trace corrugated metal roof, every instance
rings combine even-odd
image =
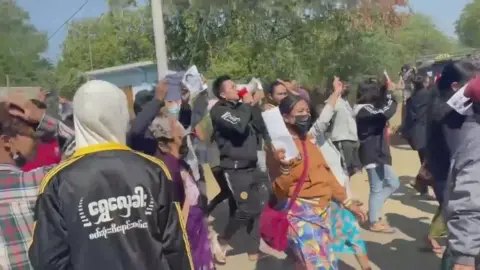
[[[140,62],[123,65],[111,67],[106,68],[97,70],[89,71],[85,72],[85,75],[90,76],[96,76],[101,75],[118,72],[122,72],[145,68],[147,67],[156,66],[156,63],[152,61],[142,61],[144,62]],[[169,69],[168,73],[175,73],[175,71],[170,71]]]

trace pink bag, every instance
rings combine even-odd
[[[306,149],[305,141],[301,140],[304,158],[304,166],[302,174],[288,203],[288,206],[283,210],[277,210],[271,207],[267,204],[266,208],[263,211],[260,218],[260,234],[265,243],[275,250],[282,251],[286,250],[288,243],[287,235],[290,224],[287,218],[287,214],[295,201],[308,175],[308,157]]]

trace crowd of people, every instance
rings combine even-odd
[[[166,99],[171,85],[167,78],[160,81],[152,91],[144,90],[136,94],[133,109],[136,117],[131,118],[125,92],[109,82],[94,80],[87,82],[77,90],[71,102],[63,99],[60,105],[72,108],[72,114],[56,119],[46,113],[45,94],[31,100],[15,93],[0,102],[0,269],[176,269],[214,270],[217,264],[226,264],[228,243],[241,228],[248,232],[248,260],[257,261],[269,256],[260,250],[262,240],[273,248],[285,252],[297,269],[337,270],[340,254],[354,254],[361,270],[371,269],[366,245],[362,238],[359,223],[367,223],[366,228],[375,233],[395,234],[395,229],[382,216],[382,206],[401,185],[392,165],[389,141],[389,121],[397,111],[398,102],[390,90],[393,83],[387,78],[366,80],[358,85],[354,106],[348,100],[350,86],[336,76],[329,87],[331,94],[321,106],[312,102],[307,91],[298,86],[294,80],[276,80],[263,91],[252,92],[240,90],[229,75],[215,78],[211,88],[192,96],[187,87],[182,88],[179,100]],[[468,61],[448,61],[439,77],[408,70],[411,80],[405,79],[405,89],[410,94],[399,104],[405,104],[405,116],[400,132],[418,154],[422,167],[414,187],[422,194],[428,194],[428,187],[432,185],[439,207],[426,238],[431,251],[443,255],[442,269],[478,269],[480,252],[479,187],[475,177],[480,170],[479,137],[475,132],[480,130],[480,78],[475,77],[479,67]],[[261,112],[278,109],[299,153],[295,158],[287,158],[285,149],[275,148]],[[367,214],[350,185],[350,178],[364,169],[367,173],[370,189]],[[228,200],[228,223],[218,234],[209,229],[206,219],[223,200]],[[208,163],[221,192],[209,202],[206,195],[205,168]],[[467,101],[468,113],[455,111],[447,102],[460,88]],[[437,239],[448,236],[448,244],[445,253]]]

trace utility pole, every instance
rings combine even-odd
[[[90,64],[90,69],[92,72],[93,68],[93,58],[92,53],[91,40],[90,29],[90,25],[88,28],[88,42],[89,48]]]
[[[156,57],[157,67],[158,81],[162,80],[167,74],[168,70],[168,62],[166,46],[165,39],[164,26],[162,6],[162,0],[151,0],[152,17],[153,21],[153,26],[155,41]]]

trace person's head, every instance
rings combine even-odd
[[[149,130],[157,142],[157,149],[160,155],[170,154],[178,158],[184,158],[188,152],[188,146],[186,142],[186,132],[180,122],[169,117],[157,116],[152,122],[149,127]]]
[[[286,86],[282,83],[278,81],[274,81],[267,89],[268,93],[268,98],[276,105],[280,104],[280,103],[288,94],[288,92]]]
[[[229,101],[238,101],[240,98],[237,89],[236,84],[229,75],[223,75],[219,77],[213,82],[213,86],[212,89],[214,95],[219,99],[221,99]]]
[[[412,82],[414,87],[414,90],[415,92],[429,87],[430,83],[430,79],[428,75],[424,74],[419,74],[415,76]]]
[[[297,82],[296,80],[284,79],[285,80],[281,80],[285,83],[285,86],[289,89],[297,89],[298,87]]]
[[[171,100],[169,101],[165,101],[165,109],[161,110],[162,115],[167,115],[171,116],[176,117],[180,114],[181,106],[181,102],[183,101],[177,100]]]
[[[146,104],[153,99],[155,95],[153,91],[145,90],[140,90],[135,96],[133,107],[134,111],[134,112],[137,116],[141,111],[143,107]]]
[[[475,76],[477,69],[474,64],[468,61],[450,61],[444,66],[440,78],[437,82],[438,89],[441,95],[448,96],[453,95],[453,93],[463,87],[469,80]]]
[[[401,73],[404,73],[408,71],[409,69],[410,71],[410,65],[406,64],[404,64],[401,68]]]
[[[8,104],[0,101],[0,156],[1,162],[23,167],[27,161],[33,159],[35,155],[36,143],[35,134],[36,126],[34,126],[20,118],[12,116],[9,112]]]
[[[116,143],[125,144],[128,124],[130,118],[126,94],[118,87],[106,81],[94,80],[87,82],[77,90],[73,99],[73,103],[76,149],[103,143]]]
[[[311,126],[311,115],[309,105],[304,99],[298,96],[293,95],[289,95],[283,99],[278,106],[281,114],[282,114],[284,121],[290,131],[301,137],[305,137],[307,134]]]
[[[359,84],[357,92],[357,104],[368,104],[372,105],[376,107],[382,106],[386,99],[387,89],[385,85],[376,81],[370,81]]]

